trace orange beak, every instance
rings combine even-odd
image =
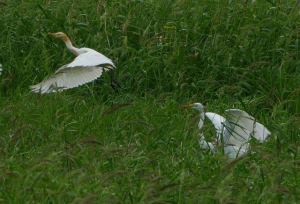
[[[196,106],[194,104],[190,104],[188,105],[183,105],[182,108],[191,108]]]
[[[50,33],[49,31],[48,35],[55,36],[57,34],[55,33]]]

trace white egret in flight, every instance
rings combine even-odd
[[[55,73],[48,77],[38,84],[31,86],[30,87],[33,92],[49,93],[77,87],[84,84],[92,81],[98,78],[103,74],[103,70],[111,70],[111,85],[114,90],[117,91],[115,85],[120,87],[119,83],[115,80],[114,75],[116,67],[112,61],[108,58],[100,53],[92,49],[88,48],[78,48],[74,47],[69,39],[65,34],[61,32],[55,33],[48,33],[51,35],[64,41],[67,47],[73,54],[77,56],[71,63],[65,65],[58,69]]]
[[[200,111],[200,120],[198,126],[200,130],[203,127],[205,116],[212,122],[216,131],[217,135],[215,144],[205,141],[204,135],[200,132],[199,144],[201,149],[209,149],[214,153],[217,145],[221,145],[224,149],[224,153],[228,155],[229,158],[236,158],[246,153],[248,149],[249,145],[249,141],[252,136],[261,142],[264,142],[271,133],[267,128],[257,121],[251,116],[245,112],[241,110],[237,109],[230,109],[225,111],[225,118],[215,113],[209,112],[205,113],[203,105],[200,103],[193,103],[195,104],[181,106],[184,108],[192,108]]]

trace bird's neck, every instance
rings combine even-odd
[[[202,110],[202,112],[200,112],[200,120],[198,124],[198,128],[201,129],[202,128],[204,123],[205,114]]]
[[[68,39],[63,39],[63,40],[65,43],[67,47],[74,55],[78,56],[79,54],[79,49],[73,46],[70,40],[67,38]]]

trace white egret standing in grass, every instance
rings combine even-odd
[[[209,149],[214,153],[216,148],[215,145],[221,145],[224,149],[224,153],[228,155],[229,158],[236,158],[242,155],[247,152],[249,145],[249,141],[252,136],[263,143],[271,133],[266,127],[259,123],[251,116],[242,110],[234,109],[225,110],[226,116],[225,118],[215,113],[209,112],[205,113],[203,105],[200,103],[193,103],[195,104],[181,106],[184,108],[192,108],[200,111],[200,120],[198,126],[200,130],[203,127],[205,116],[212,122],[216,130],[217,134],[216,140],[215,144],[205,141],[204,134],[200,133],[199,143],[201,149]]]
[[[2,64],[0,62],[0,76],[2,73]]]
[[[100,53],[92,49],[88,48],[78,48],[74,47],[69,39],[65,34],[61,32],[55,33],[49,33],[49,34],[64,41],[67,47],[73,54],[77,56],[71,63],[65,65],[58,69],[55,73],[48,77],[38,84],[31,86],[30,87],[33,92],[49,93],[77,87],[84,84],[92,81],[98,78],[103,74],[103,70],[111,70],[111,85],[114,90],[117,91],[115,85],[120,86],[118,82],[114,79],[114,74],[116,67],[112,61],[108,58]]]

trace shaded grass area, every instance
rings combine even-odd
[[[225,1],[137,1],[133,0],[91,1],[7,1],[8,7],[0,7],[0,46],[1,50],[0,61],[3,65],[0,87],[0,202],[45,202],[49,203],[68,202],[80,203],[89,202],[160,203],[165,202],[184,203],[207,202],[225,203],[230,202],[296,202],[299,198],[299,155],[298,151],[300,130],[299,123],[300,98],[299,53],[299,8],[295,1],[260,1],[253,4],[245,4],[237,1],[230,4]],[[221,152],[214,155],[199,149],[197,138],[197,112],[180,110],[180,104],[201,102],[207,105],[208,110],[221,114],[228,108],[239,108],[246,111],[268,127],[272,134],[267,143],[261,144],[251,140],[252,148],[246,156],[230,162]],[[30,93],[28,86],[38,82],[75,57],[65,49],[63,43],[47,36],[47,32],[66,32],[76,46],[96,49],[113,60],[118,67],[117,76],[123,87],[117,95],[110,87],[109,74],[105,73],[102,78],[85,86],[55,94],[42,95]],[[205,133],[211,140],[215,135],[210,124],[206,122]]]

